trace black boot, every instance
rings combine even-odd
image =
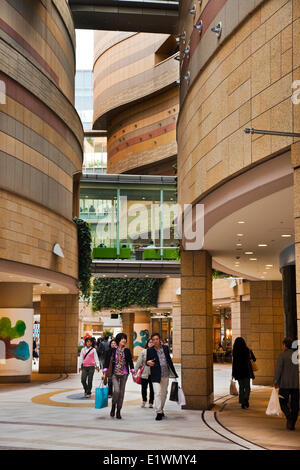
[[[117,410],[116,417],[118,419],[122,419],[121,415],[120,414],[121,409],[118,408]]]
[[[112,404],[111,413],[110,411],[110,416],[113,417],[115,416],[115,411],[116,405],[114,404]]]

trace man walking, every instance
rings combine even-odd
[[[154,392],[154,405],[156,413],[156,420],[161,420],[164,416],[164,407],[167,396],[169,377],[175,378],[179,377],[176,372],[167,346],[161,344],[160,334],[156,333],[151,336],[153,346],[147,350],[147,356],[146,360],[151,369],[150,371]]]
[[[291,430],[295,430],[295,425],[297,421],[299,409],[299,386],[298,365],[294,363],[292,357],[294,353],[292,346],[293,341],[290,337],[283,340],[283,352],[279,355],[274,378],[274,384],[275,388],[279,388],[279,399],[281,408],[287,419],[287,429]]]

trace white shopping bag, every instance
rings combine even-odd
[[[230,395],[236,396],[239,395],[236,385],[235,381],[233,380],[231,380],[230,385]]]
[[[179,406],[182,406],[186,404],[185,396],[184,395],[183,391],[181,387],[178,387],[178,402],[177,402]]]
[[[282,413],[279,400],[279,390],[274,387],[272,391],[271,395],[266,412],[267,415],[270,416],[278,416],[278,417],[282,416]]]

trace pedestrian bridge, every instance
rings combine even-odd
[[[177,34],[179,4],[179,0],[75,0],[69,0],[69,5],[72,11],[75,28],[80,29],[104,30],[119,31],[156,33]]]

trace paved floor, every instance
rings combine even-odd
[[[127,384],[122,421],[110,418],[109,409],[95,410],[93,397],[89,400],[82,398],[82,390],[79,373],[68,376],[41,375],[35,372],[31,384],[0,385],[0,449],[58,449],[125,450],[129,449],[154,450],[168,449],[187,450],[228,450],[258,449],[263,448],[294,448],[299,441],[299,429],[292,437],[284,428],[284,420],[265,417],[264,412],[269,391],[260,387],[254,387],[253,397],[253,408],[242,414],[235,397],[229,400],[228,391],[231,373],[231,365],[217,364],[214,370],[216,408],[207,412],[180,409],[176,403],[168,401],[166,408],[167,419],[156,423],[154,409],[140,407],[141,402],[140,389],[130,378]],[[100,376],[96,372],[94,380],[94,387],[98,383]],[[274,428],[279,432],[280,441],[273,435]],[[249,434],[249,430],[252,426],[255,431]],[[176,366],[179,373],[181,366]]]

